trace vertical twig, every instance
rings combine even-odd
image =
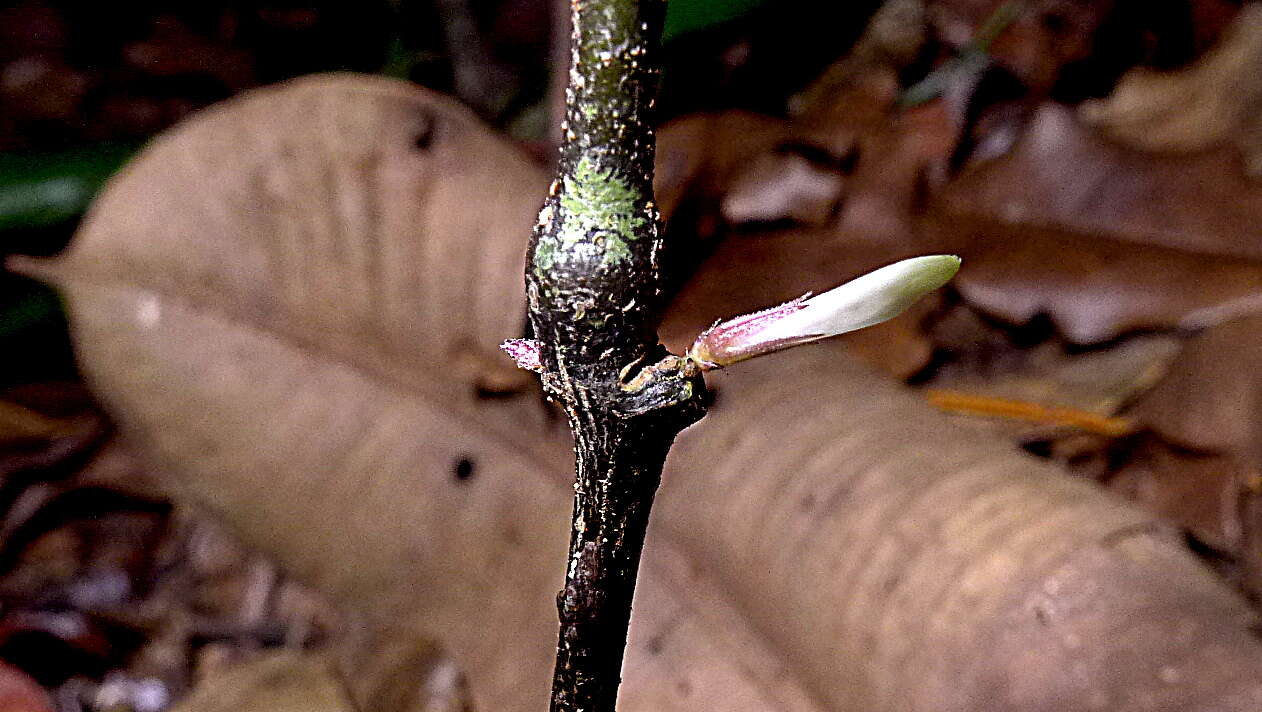
[[[574,436],[576,459],[575,505],[565,588],[557,595],[561,625],[551,707],[554,712],[612,712],[616,698],[637,570],[652,501],[667,452],[676,434],[703,415],[704,382],[689,362],[669,356],[657,343],[654,325],[659,302],[659,217],[652,199],[654,137],[648,120],[658,79],[657,50],[665,4],[662,0],[572,0],[571,67],[566,95],[566,115],[558,174],[542,211],[529,251],[526,278],[531,322],[539,345],[545,391],[565,408]]]

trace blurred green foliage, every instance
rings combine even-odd
[[[663,36],[664,41],[675,39],[683,35],[737,18],[768,2],[768,0],[670,0],[667,5],[667,11]]]
[[[66,244],[79,218],[107,180],[135,153],[137,146],[129,144],[100,144],[57,153],[0,153],[0,254],[21,253],[50,254]],[[54,291],[35,281],[2,272],[0,282],[0,386],[43,379],[72,377],[74,370],[61,303]]]
[[[136,150],[135,145],[103,144],[52,154],[14,154],[0,153],[0,231],[49,227],[68,222],[81,214],[104,183]]]

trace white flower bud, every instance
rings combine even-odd
[[[706,368],[722,367],[756,356],[816,341],[876,324],[898,315],[922,296],[946,284],[958,271],[961,260],[954,255],[934,255],[908,259],[883,267],[814,297],[808,294],[779,306],[717,323],[697,338],[687,355]]]

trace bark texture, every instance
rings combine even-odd
[[[566,582],[556,601],[561,622],[551,708],[554,712],[614,710],[638,566],[652,502],[668,449],[677,433],[703,415],[704,381],[676,359],[666,358],[654,331],[659,301],[660,216],[652,198],[654,139],[649,119],[658,78],[656,56],[665,4],[659,0],[575,0],[571,5],[571,61],[558,176],[542,210],[529,251],[526,274],[530,321],[540,345],[545,391],[565,408],[573,434],[576,460],[575,498]]]

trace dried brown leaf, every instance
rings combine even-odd
[[[804,348],[735,368],[720,384],[719,402],[708,421],[684,433],[659,498],[658,531],[683,537],[699,562],[717,562],[719,578],[769,638],[791,654],[795,670],[835,710],[985,710],[1142,709],[1147,705],[1177,709],[1246,709],[1262,700],[1262,685],[1235,677],[1259,658],[1212,651],[1247,640],[1219,628],[1212,643],[1174,634],[1202,625],[1165,616],[1189,616],[1208,601],[1202,565],[1185,560],[1147,516],[1102,497],[1093,487],[946,426],[917,402],[823,349]]]
[[[1050,104],[1040,107],[1010,155],[967,171],[943,189],[936,203],[949,214],[980,215],[1023,226],[1055,226],[1087,235],[1100,235],[1143,245],[1155,245],[1207,254],[1262,259],[1262,243],[1256,239],[1257,225],[1262,224],[1262,186],[1248,179],[1232,164],[1230,149],[1180,156],[1157,156],[1123,148],[1079,125],[1068,108]]]
[[[96,205],[67,257],[35,268],[61,285],[75,322],[77,347],[89,381],[132,439],[180,494],[228,520],[242,537],[278,556],[290,570],[366,618],[366,626],[421,647],[439,639],[463,667],[479,709],[536,709],[544,703],[555,640],[555,601],[563,568],[571,460],[566,437],[533,398],[480,398],[466,352],[489,349],[521,328],[524,310],[520,271],[530,224],[547,182],[538,169],[449,100],[404,84],[373,78],[337,76],[306,79],[249,94],[210,110],[159,139],[115,181]],[[660,543],[640,585],[645,614],[638,617],[626,676],[626,709],[693,709],[697,699],[731,698],[733,710],[811,710],[815,708],[723,594],[698,594],[687,565]]]
[[[1109,98],[1084,105],[1081,111],[1083,118],[1112,138],[1132,147],[1153,151],[1184,152],[1200,150],[1234,140],[1245,150],[1246,170],[1255,176],[1262,172],[1262,84],[1258,80],[1262,67],[1262,4],[1248,3],[1241,9],[1216,46],[1188,68],[1173,72],[1158,72],[1147,69],[1133,70],[1124,76]]]
[[[1245,484],[1257,471],[1240,458],[1232,455],[1196,453],[1171,447],[1159,441],[1153,441],[1132,456],[1126,464],[1109,479],[1108,487],[1141,504],[1191,532],[1200,541],[1222,552],[1252,556],[1257,554],[1241,550],[1242,536],[1241,505]]]
[[[236,666],[202,683],[194,693],[175,707],[172,712],[356,712],[356,708],[343,690],[342,682],[333,666],[322,657],[285,651]]]
[[[1117,240],[1054,229],[940,213],[927,222],[931,245],[962,254],[965,263],[954,284],[966,301],[980,311],[1020,325],[1040,314],[1047,315],[1070,342],[1081,344],[1100,343],[1134,330],[1198,328],[1258,310],[1262,305],[1262,261],[1198,254],[1157,246],[1138,246]]]
[[[7,712],[53,712],[54,708],[48,696],[35,681],[21,671],[11,666],[0,663],[0,710]]]
[[[192,121],[159,141],[109,188],[66,261],[50,270],[68,296],[81,360],[96,389],[133,441],[176,476],[181,492],[231,521],[235,530],[397,638],[438,639],[460,661],[479,709],[538,710],[546,694],[570,496],[567,438],[530,398],[481,399],[447,362],[453,342],[497,343],[521,323],[520,260],[542,177],[455,106],[405,85],[345,77],[312,79],[243,97]],[[1254,615],[1144,514],[1002,448],[954,431],[916,399],[820,346],[748,363],[727,376],[711,419],[684,434],[664,476],[640,580],[621,697],[623,710],[920,710],[1201,709],[1252,711],[1262,704],[1262,655],[1247,627]],[[434,130],[417,153],[420,127]]]
[[[1231,321],[1209,328],[1189,339],[1165,378],[1136,404],[1132,414],[1167,441],[1201,453],[1237,454],[1262,467],[1262,443],[1257,439],[1262,433],[1262,337],[1262,317],[1257,315]]]
[[[732,111],[714,114],[696,114],[674,120],[659,130],[654,188],[663,219],[669,223],[681,206],[691,205],[701,216],[689,216],[694,220],[701,218],[712,220],[719,199],[735,175],[739,174],[753,158],[770,150],[788,136],[787,124],[782,120],[749,112]],[[703,237],[713,233],[716,224],[698,231]]]

